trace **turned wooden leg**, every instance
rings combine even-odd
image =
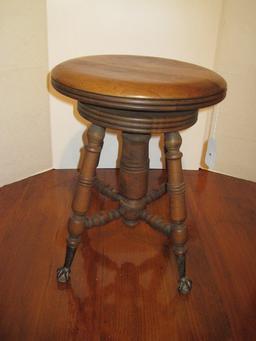
[[[65,261],[63,266],[57,270],[57,280],[63,283],[67,282],[69,278],[71,265],[78,245],[80,243],[81,235],[84,230],[84,217],[89,207],[92,187],[95,175],[96,167],[97,167],[105,133],[105,129],[95,125],[91,125],[88,130],[87,136],[88,138],[88,144],[85,148],[85,155],[81,169],[80,175],[72,205],[73,214],[69,221],[68,228],[69,235],[67,241],[67,245]]]
[[[182,154],[179,150],[182,142],[181,135],[177,132],[165,133],[165,144],[167,152],[166,154],[168,171],[168,191],[170,195],[170,211],[172,227],[173,250],[177,260],[179,275],[179,284],[178,289],[181,294],[188,294],[192,287],[192,282],[186,276],[186,266],[185,260],[186,248],[185,244],[187,240],[187,231],[185,223],[186,216],[185,195],[185,189],[181,161]]]
[[[121,207],[120,211],[126,224],[132,226],[136,224],[145,205],[144,197],[147,193],[148,181],[148,170],[149,166],[148,147],[150,135],[146,134],[139,134],[123,133],[122,135],[123,139],[122,152],[120,167],[120,191],[124,198],[121,201]]]

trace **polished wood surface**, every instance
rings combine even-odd
[[[226,89],[226,83],[224,79],[216,73],[208,69],[192,64],[170,59],[143,56],[121,55],[103,55],[99,56],[90,56],[73,59],[64,62],[56,66],[51,73],[52,84],[58,91],[70,97],[77,99],[81,102],[101,105],[105,106],[128,108],[132,106],[142,110],[150,110],[150,106],[155,107],[154,110],[161,110],[161,106],[167,108],[164,110],[175,111],[179,106],[182,111],[185,106],[187,110],[197,109],[211,105],[220,101],[225,97]]]
[[[102,127],[115,129],[135,133],[159,133],[184,130],[196,123],[199,109],[205,107],[213,105],[223,100],[226,94],[226,83],[224,79],[213,71],[188,63],[162,58],[124,55],[103,55],[101,56],[88,56],[69,60],[58,65],[51,71],[51,81],[54,88],[59,92],[78,101],[78,110],[82,117],[94,124]]]
[[[210,96],[225,90],[226,84],[223,78],[214,72],[202,67],[192,64],[170,59],[143,56],[121,55],[102,55],[98,56],[90,56],[73,59],[63,62],[53,69],[52,74],[53,79],[67,87],[80,90],[109,96],[142,98],[159,99],[167,99],[171,98],[178,99],[204,97]]]
[[[256,184],[226,176],[202,171],[184,171],[188,214],[189,246],[188,271],[193,274],[193,289],[190,296],[180,297],[176,290],[177,274],[175,260],[166,243],[166,237],[141,222],[134,229],[129,229],[119,220],[89,231],[88,237],[84,236],[74,262],[71,283],[65,287],[56,283],[56,267],[62,262],[66,236],[66,226],[70,212],[72,197],[78,177],[77,171],[50,171],[4,187],[0,191],[0,274],[0,340],[86,340],[90,341],[113,340],[167,341],[172,340],[256,340],[256,328]],[[97,210],[114,208],[117,204],[94,191],[92,198],[91,213]],[[150,212],[168,216],[168,194],[150,205]],[[115,170],[98,170],[99,178],[116,187],[118,178]],[[158,188],[161,171],[150,171],[150,188]]]

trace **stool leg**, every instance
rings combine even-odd
[[[87,136],[88,138],[88,144],[85,148],[85,155],[81,169],[79,180],[73,200],[72,206],[73,214],[69,221],[68,228],[69,236],[67,240],[67,245],[65,261],[63,267],[57,269],[57,280],[63,283],[67,282],[69,278],[71,270],[70,269],[76,250],[80,242],[82,232],[84,231],[84,217],[89,207],[92,187],[96,169],[99,159],[105,133],[105,129],[95,125],[91,125],[88,130]]]
[[[126,225],[133,226],[137,224],[141,212],[145,206],[144,196],[146,195],[148,186],[148,175],[149,161],[148,152],[150,136],[149,134],[143,134],[123,133],[122,136],[123,140],[122,149],[122,153],[120,165],[120,192],[124,198],[121,201],[121,214]]]
[[[187,240],[187,231],[185,223],[186,216],[185,195],[185,187],[182,170],[181,160],[182,154],[179,150],[182,142],[181,135],[177,132],[165,133],[165,144],[167,152],[166,154],[168,171],[168,191],[170,195],[170,211],[172,226],[172,236],[174,245],[173,250],[177,260],[179,275],[179,282],[178,291],[182,294],[188,294],[192,287],[192,282],[186,277],[185,260],[186,249],[185,244]]]

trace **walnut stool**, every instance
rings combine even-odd
[[[184,295],[190,292],[193,283],[186,277],[185,268],[185,260],[187,233],[185,222],[186,216],[185,198],[184,194],[185,190],[182,171],[180,146],[182,141],[179,131],[187,128],[196,123],[199,109],[210,106],[219,102],[226,96],[226,84],[223,78],[208,69],[188,63],[168,59],[138,56],[120,55],[102,55],[85,57],[69,60],[60,64],[54,68],[51,74],[51,80],[54,88],[61,93],[78,101],[78,110],[81,116],[93,123],[88,130],[88,143],[85,147],[86,152],[72,206],[73,214],[70,219],[68,228],[69,234],[65,262],[63,267],[57,270],[57,278],[60,283],[68,281],[70,274],[70,269],[82,232],[86,229],[105,224],[120,217],[129,226],[135,225],[140,219],[145,221],[152,227],[167,235],[172,237],[174,254],[176,255],[179,274],[178,291]],[[101,182],[95,176],[106,128],[121,130],[123,140],[120,170],[120,193]],[[151,133],[164,133],[168,174],[168,183],[163,185],[151,193],[147,193],[149,163],[148,146]],[[93,186],[105,195],[120,202],[118,209],[96,214],[90,217],[86,214],[90,204],[91,191]],[[151,215],[146,209],[147,204],[158,198],[165,193],[167,188],[170,198],[170,222],[166,222],[160,217]]]

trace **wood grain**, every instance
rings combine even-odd
[[[73,191],[78,175],[76,171],[50,171],[4,187],[0,191],[0,275],[0,340],[123,340],[161,341],[178,340],[254,340],[256,336],[256,206],[256,184],[226,176],[202,171],[184,171],[188,214],[189,246],[188,272],[193,280],[193,289],[190,296],[181,298],[176,291],[177,273],[175,260],[166,243],[166,237],[141,222],[133,229],[126,228],[120,220],[89,231],[88,237],[84,236],[73,265],[71,283],[65,286],[57,285],[55,270],[62,263],[66,234],[66,226],[70,211]],[[114,208],[118,204],[97,193],[93,192],[91,212]],[[168,216],[168,198],[166,195],[149,205],[150,212]],[[113,186],[117,185],[117,170],[98,170],[98,177]],[[161,171],[150,171],[149,183],[152,189],[159,186]]]
[[[162,58],[144,56],[122,55],[100,55],[98,56],[89,56],[72,59],[64,62],[55,67],[52,72],[52,79],[66,87],[88,92],[109,96],[154,99],[185,99],[211,96],[226,90],[226,83],[224,79],[216,73],[208,69],[192,64],[180,61]]]

